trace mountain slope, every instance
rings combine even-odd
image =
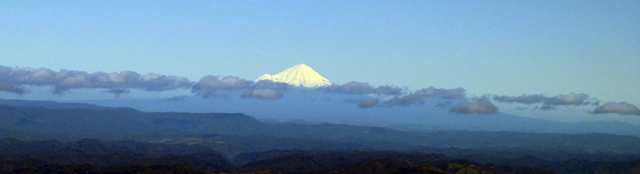
[[[51,101],[39,101],[27,100],[5,99],[0,99],[0,105],[12,106],[25,107],[42,107],[52,109],[81,109],[104,110],[111,110],[116,109],[110,107],[100,106],[92,104],[82,103],[67,103]],[[127,108],[118,108],[120,109],[127,110]]]
[[[274,75],[265,74],[261,76],[255,80],[257,82],[263,80],[268,80],[276,82],[286,83],[294,86],[312,87],[319,87],[328,86],[333,83],[319,74],[314,70],[308,66],[304,64],[299,64]]]
[[[110,140],[115,139],[130,139],[136,136],[147,135],[161,135],[165,136],[175,134],[217,134],[240,135],[253,135],[261,132],[265,126],[254,118],[243,114],[207,113],[157,113],[123,110],[61,109],[52,109],[41,107],[0,106],[0,138],[9,137],[24,137],[30,135],[52,135],[48,138],[59,138],[71,140],[89,138]]]

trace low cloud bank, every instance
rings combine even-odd
[[[456,88],[448,89],[439,88],[435,88],[432,86],[428,87],[430,88],[424,88],[416,91],[412,94],[422,97],[439,97],[445,99],[464,99],[466,95],[466,91],[465,89],[460,87]]]
[[[532,104],[537,103],[541,103],[547,106],[568,105],[585,105],[590,103],[586,100],[590,97],[586,94],[581,93],[579,94],[574,93],[570,93],[565,95],[563,94],[553,97],[546,97],[541,94],[528,95],[516,96],[517,97],[509,96],[493,96],[493,100],[500,102],[511,103]]]
[[[497,107],[489,101],[487,100],[476,100],[478,101],[470,102],[462,102],[452,109],[451,111],[456,113],[471,114],[476,113],[485,114],[489,114],[494,113],[497,111]]]
[[[444,99],[460,100],[465,99],[466,95],[466,90],[463,88],[453,88],[451,89],[435,88],[433,86],[421,89],[409,94],[402,96],[395,96],[390,99],[385,101],[382,105],[387,107],[400,106],[409,106],[415,104],[425,104],[425,98],[429,98],[438,97]]]
[[[425,102],[425,98],[418,95],[417,95],[410,94],[410,95],[401,96],[401,97],[396,96],[391,99],[388,100],[383,104],[388,107],[399,106],[409,106],[415,104],[424,104]]]
[[[175,96],[170,98],[169,98],[165,101],[170,102],[184,102],[185,100],[185,98],[189,97],[187,96]]]
[[[614,113],[624,115],[636,115],[640,116],[640,110],[635,106],[631,104],[624,102],[609,102],[603,105],[600,105],[600,101],[594,98],[589,100],[589,95],[581,93],[580,94],[572,93],[568,94],[562,94],[557,96],[551,97],[546,97],[541,94],[528,95],[516,96],[493,96],[493,100],[499,102],[509,103],[534,104],[542,104],[542,106],[536,106],[531,110],[540,110],[545,111],[552,110],[556,110],[558,106],[584,106],[588,105],[597,107],[591,113],[597,114],[601,114]]]
[[[358,105],[359,108],[368,108],[373,107],[377,105],[378,105],[379,101],[374,99],[369,99],[371,100],[366,100],[359,104]]]
[[[402,96],[402,90],[404,89],[390,86],[382,86],[375,88],[370,86],[366,83],[354,82],[350,82],[344,85],[336,86],[323,89],[329,92],[333,92],[364,95],[365,94],[378,94],[393,95],[392,98],[384,100],[373,100],[364,102],[359,104],[358,107],[363,108],[370,108],[376,106],[386,107],[403,106],[410,106],[416,104],[422,105],[426,103],[426,98],[438,97],[443,99],[460,100],[465,99],[466,95],[466,90],[463,88],[454,88],[450,89],[436,88],[432,86],[428,88],[424,88]],[[444,109],[445,104],[436,106]],[[447,102],[447,106],[451,101]]]
[[[593,111],[594,114],[598,114],[615,113],[625,115],[635,115],[640,116],[640,110],[635,106],[625,102],[617,102],[619,103],[613,102],[609,102],[597,108]]]
[[[159,91],[172,90],[182,88],[188,88],[192,86],[192,82],[186,78],[177,76],[168,76],[151,73],[143,76],[135,72],[128,71],[108,73],[100,72],[91,73],[80,71],[61,70],[57,72],[44,68],[35,69],[29,68],[13,68],[0,66],[0,81],[9,86],[13,86],[15,88],[0,87],[7,91],[19,94],[27,92],[21,88],[16,86],[30,85],[39,86],[52,86],[54,94],[60,94],[68,91],[72,89],[87,88],[96,88],[111,89],[107,91],[116,95],[127,93],[123,90],[132,88],[141,89],[148,91]]]
[[[435,107],[437,107],[441,109],[443,109],[449,107],[449,105],[453,102],[451,101],[444,101],[446,102],[441,102],[435,105]]]
[[[192,86],[192,92],[207,98],[214,95],[217,91],[222,90],[238,90],[243,89],[248,87],[252,82],[233,76],[217,77],[219,76],[210,76],[210,75],[201,78],[199,82]]]
[[[584,94],[579,94],[571,93],[564,95],[560,95],[547,99],[545,102],[546,105],[585,105],[590,103],[586,101],[589,97],[588,95]]]
[[[272,89],[252,89],[254,90],[247,91],[243,93],[241,97],[244,98],[253,98],[270,100],[274,99],[278,99],[282,97],[283,95],[283,93]]]
[[[17,94],[21,95],[27,92],[24,87],[17,87],[9,85],[4,84],[0,84],[0,91],[3,91]]]
[[[130,90],[128,89],[110,89],[104,92],[115,94],[113,95],[117,98],[118,98],[122,95],[120,94],[129,94],[130,92]]]
[[[384,86],[374,87],[365,82],[360,82],[352,81],[343,85],[336,85],[328,87],[320,88],[320,89],[325,91],[328,92],[332,92],[352,94],[367,94],[390,95],[401,95],[404,89],[400,88],[391,86]]]
[[[290,91],[298,88],[291,85],[265,80],[255,82],[232,76],[204,76],[197,82],[191,81],[184,77],[176,76],[169,76],[151,73],[144,75],[131,71],[114,72],[110,73],[100,72],[89,73],[82,71],[63,70],[55,71],[44,68],[13,68],[0,65],[0,92],[7,92],[21,95],[31,92],[24,86],[51,86],[53,94],[62,94],[70,90],[83,88],[94,89],[107,89],[102,92],[111,93],[117,98],[124,94],[129,94],[133,88],[148,91],[165,91],[179,89],[191,89],[192,93],[207,98],[216,95],[216,92],[226,90],[246,90],[240,98],[251,98],[271,100],[282,98],[285,91]],[[424,99],[436,97],[448,100],[465,100],[467,96],[464,88],[453,88],[449,89],[430,87],[420,89],[410,93],[404,88],[386,85],[375,87],[365,82],[352,81],[343,85],[334,85],[326,87],[308,89],[304,90],[355,95],[379,95],[383,98],[390,97],[384,100],[378,99],[369,99],[361,102],[356,106],[360,108],[406,106],[426,103]],[[623,102],[611,102],[601,105],[597,99],[591,101],[589,95],[581,93],[570,93],[549,97],[539,94],[516,96],[493,96],[492,99],[497,102],[528,104],[541,104],[533,108],[540,110],[555,110],[557,106],[569,105],[573,106],[592,105],[597,107],[592,113],[596,114],[613,113],[628,115],[640,115],[640,112],[636,106]],[[485,98],[471,102],[461,102],[450,111],[459,113],[493,113],[497,111],[497,107]],[[439,103],[435,107],[445,109],[451,102]],[[166,100],[176,102],[183,101],[185,97],[179,97]]]
[[[553,106],[546,105],[539,107],[539,109],[544,111],[549,110],[556,110],[556,106]]]
[[[254,83],[250,86],[248,87],[255,89],[273,89],[279,91],[289,91],[294,89],[297,87],[288,84],[286,83],[276,82],[268,80],[261,80],[259,81]]]
[[[111,93],[117,98],[124,94],[129,94],[132,89],[140,89],[148,91],[162,91],[173,90],[182,88],[187,89],[191,89],[192,93],[207,98],[216,95],[216,92],[226,90],[249,90],[240,97],[249,98],[272,99],[282,98],[282,91],[287,91],[297,88],[292,85],[263,80],[255,83],[251,81],[232,76],[207,76],[203,77],[197,82],[191,81],[184,77],[160,75],[151,73],[146,75],[141,75],[132,71],[126,71],[109,73],[101,72],[88,73],[83,71],[61,70],[57,72],[49,69],[43,68],[36,69],[32,68],[13,68],[0,65],[0,91],[18,94],[24,94],[29,92],[24,86],[28,85],[39,86],[51,86],[53,94],[62,94],[70,90],[77,89],[107,89],[102,92]],[[374,87],[365,82],[357,82],[353,81],[343,85],[335,85],[328,87],[311,89],[321,91],[361,95],[362,94],[392,95],[397,96],[403,94],[404,89],[392,86],[384,86]]]

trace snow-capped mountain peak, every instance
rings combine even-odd
[[[314,70],[308,66],[304,64],[298,64],[279,73],[274,75],[266,74],[261,76],[255,80],[257,82],[261,80],[270,80],[276,82],[286,83],[295,86],[300,86],[312,88],[313,87],[319,87],[328,86],[333,83],[319,74]]]

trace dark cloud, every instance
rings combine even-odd
[[[272,89],[280,91],[288,91],[293,89],[296,88],[296,87],[286,83],[276,82],[269,80],[261,80],[251,85],[250,87],[254,89]]]
[[[0,91],[4,91],[13,93],[21,95],[25,93],[26,92],[27,92],[24,87],[16,87],[4,84],[0,84]]]
[[[493,104],[490,102],[486,100],[476,100],[478,101],[470,102],[462,102],[460,103],[455,107],[451,110],[452,112],[468,114],[474,113],[489,114],[493,113],[497,111],[497,107]]]
[[[374,89],[372,93],[374,94],[389,95],[401,95],[403,90],[404,89],[392,86],[384,85],[385,86],[380,86]]]
[[[416,91],[412,94],[417,95],[423,97],[440,97],[446,99],[463,99],[466,95],[466,90],[463,88],[457,88],[447,89],[439,88],[435,88],[432,86],[428,88],[424,88]]]
[[[375,88],[371,86],[367,83],[365,82],[360,82],[352,81],[348,83],[347,84],[335,86],[325,87],[324,90],[328,92],[334,92],[352,94],[368,94],[391,95],[401,95],[403,90],[404,89],[396,87],[390,86],[380,86],[376,88]]]
[[[157,74],[148,74],[144,76],[131,71],[125,71],[118,73],[115,72],[111,73],[98,72],[90,74],[86,72],[80,71],[61,70],[57,72],[43,68],[38,69],[26,68],[12,68],[0,66],[0,80],[8,85],[17,86],[25,85],[46,86],[52,86],[54,94],[60,94],[72,89],[87,88],[125,89],[135,88],[150,91],[158,91],[171,90],[181,88],[188,88],[193,84],[189,80],[183,77],[159,75]]]
[[[367,99],[362,99],[348,98],[350,99],[345,99],[344,102],[347,103],[361,103],[365,101]],[[312,100],[316,100],[314,99],[316,98],[312,99]]]
[[[391,99],[386,101],[384,104],[384,105],[388,107],[397,106],[407,106],[415,104],[424,104],[425,102],[424,98],[418,95],[409,94],[411,95],[407,95],[400,97],[396,96]]]
[[[187,96],[175,96],[173,97],[169,98],[165,101],[170,102],[183,102]]]
[[[130,90],[126,89],[110,89],[104,92],[115,94],[114,95],[115,98],[119,98],[121,95],[122,94],[129,94],[130,92]]]
[[[369,84],[365,82],[361,83],[361,82],[352,81],[348,83],[343,85],[329,87],[328,91],[329,90],[331,92],[335,92],[353,94],[368,94],[373,92],[373,89]]]
[[[538,94],[533,94],[535,95],[524,95],[515,97],[505,96],[493,96],[493,98],[494,100],[499,102],[514,103],[514,102],[517,103],[528,104],[539,103],[544,102],[546,99],[547,98],[542,95]]]
[[[358,105],[359,108],[368,108],[373,107],[378,105],[379,101],[377,100],[372,99],[370,100],[366,100],[359,104]]]
[[[238,90],[243,89],[248,87],[252,82],[232,76],[221,77],[213,76],[206,76],[201,78],[199,82],[192,86],[192,92],[196,93],[205,97],[206,98],[214,95],[216,91],[221,90]]]
[[[154,74],[149,74],[141,77],[140,86],[144,89],[148,91],[163,91],[176,89],[181,88],[190,88],[193,83],[186,78],[182,77],[173,76],[169,76]]]
[[[431,87],[428,88],[424,88],[416,91],[410,94],[402,96],[395,96],[391,99],[387,100],[383,105],[388,107],[397,106],[407,106],[415,104],[425,104],[425,98],[438,97],[445,99],[464,99],[466,94],[465,93],[466,90],[462,88],[442,89]]]
[[[462,99],[464,98],[466,94],[466,90],[462,88],[452,88],[454,89],[449,89],[445,90],[441,97],[445,99]]]
[[[595,114],[616,113],[624,115],[636,115],[640,116],[640,110],[635,106],[625,102],[618,102],[620,103],[613,102],[609,102],[597,108],[592,112]]]
[[[282,97],[283,95],[283,93],[272,89],[252,89],[254,90],[247,91],[244,93],[243,93],[241,97],[244,98],[253,98],[270,100],[274,99],[278,99]]]
[[[441,102],[435,105],[435,107],[437,107],[443,109],[449,106],[452,102],[453,101],[444,101],[446,102]]]
[[[544,105],[545,106],[541,106],[539,109],[544,111],[551,110],[556,110],[556,106]]]
[[[543,94],[525,95],[515,97],[507,96],[493,96],[494,100],[499,102],[514,103],[530,104],[537,103],[541,103],[545,105],[553,106],[558,105],[584,105],[590,103],[586,100],[590,97],[586,94],[580,94],[571,93],[567,94],[563,94],[553,97],[545,97]]]

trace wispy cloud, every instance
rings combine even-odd
[[[609,102],[597,108],[593,111],[594,114],[598,114],[615,113],[625,115],[636,115],[640,116],[640,110],[635,106],[625,102],[617,102],[619,103],[613,102]]]

